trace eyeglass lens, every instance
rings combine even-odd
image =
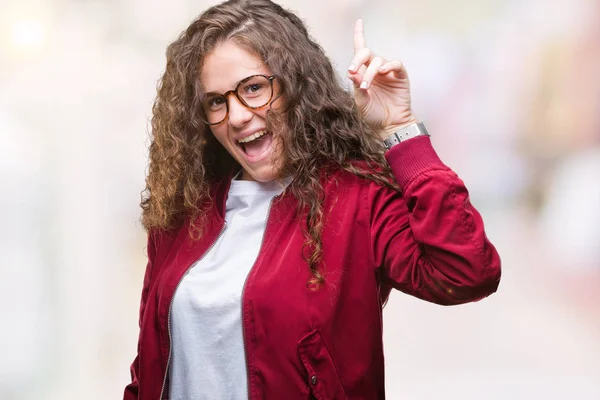
[[[269,78],[261,75],[257,75],[248,78],[241,81],[233,92],[242,104],[249,108],[255,109],[265,106],[270,100],[272,96],[272,84]],[[223,121],[227,117],[228,109],[226,95],[214,93],[208,93],[202,102],[203,109],[206,120],[209,124],[215,124]]]

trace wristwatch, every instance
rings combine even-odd
[[[394,146],[402,142],[415,137],[422,136],[430,136],[423,123],[419,122],[420,123],[413,123],[397,131],[383,140],[385,148],[388,150]]]

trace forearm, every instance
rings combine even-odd
[[[500,276],[500,261],[497,251],[487,238],[481,216],[470,202],[468,192],[462,180],[449,168],[443,164],[433,149],[429,137],[419,137],[395,146],[385,155],[402,191],[403,205],[390,201],[381,213],[388,213],[385,220],[379,219],[386,227],[377,229],[385,238],[386,247],[381,260],[387,278],[394,287],[421,298],[441,304],[458,304],[483,298],[496,290]]]

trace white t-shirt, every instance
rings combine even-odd
[[[267,216],[273,197],[281,193],[290,180],[265,183],[233,180],[226,203],[226,227],[212,248],[192,266],[180,283],[174,295],[171,313],[171,332],[172,354],[169,369],[169,400],[247,400],[247,376],[241,317],[241,300],[244,283],[258,255],[262,242]]]

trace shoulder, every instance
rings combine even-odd
[[[398,190],[371,179],[374,174],[380,174],[381,177],[385,177],[385,173],[384,168],[377,166],[373,166],[364,161],[355,161],[351,165],[358,173],[346,169],[338,168],[329,173],[323,184],[326,195],[338,204],[341,199],[346,206],[363,208],[370,213],[374,207],[385,204],[391,201],[398,203],[403,203],[402,193]],[[393,185],[395,185],[393,178],[388,178]]]
[[[354,187],[358,189],[377,190],[394,190],[370,178],[376,174],[383,177],[386,175],[383,167],[379,165],[374,165],[362,160],[357,160],[350,163],[350,169],[345,169],[338,167],[330,169],[324,182],[327,184],[335,183],[343,185],[345,187]],[[394,182],[390,176],[390,182]]]

